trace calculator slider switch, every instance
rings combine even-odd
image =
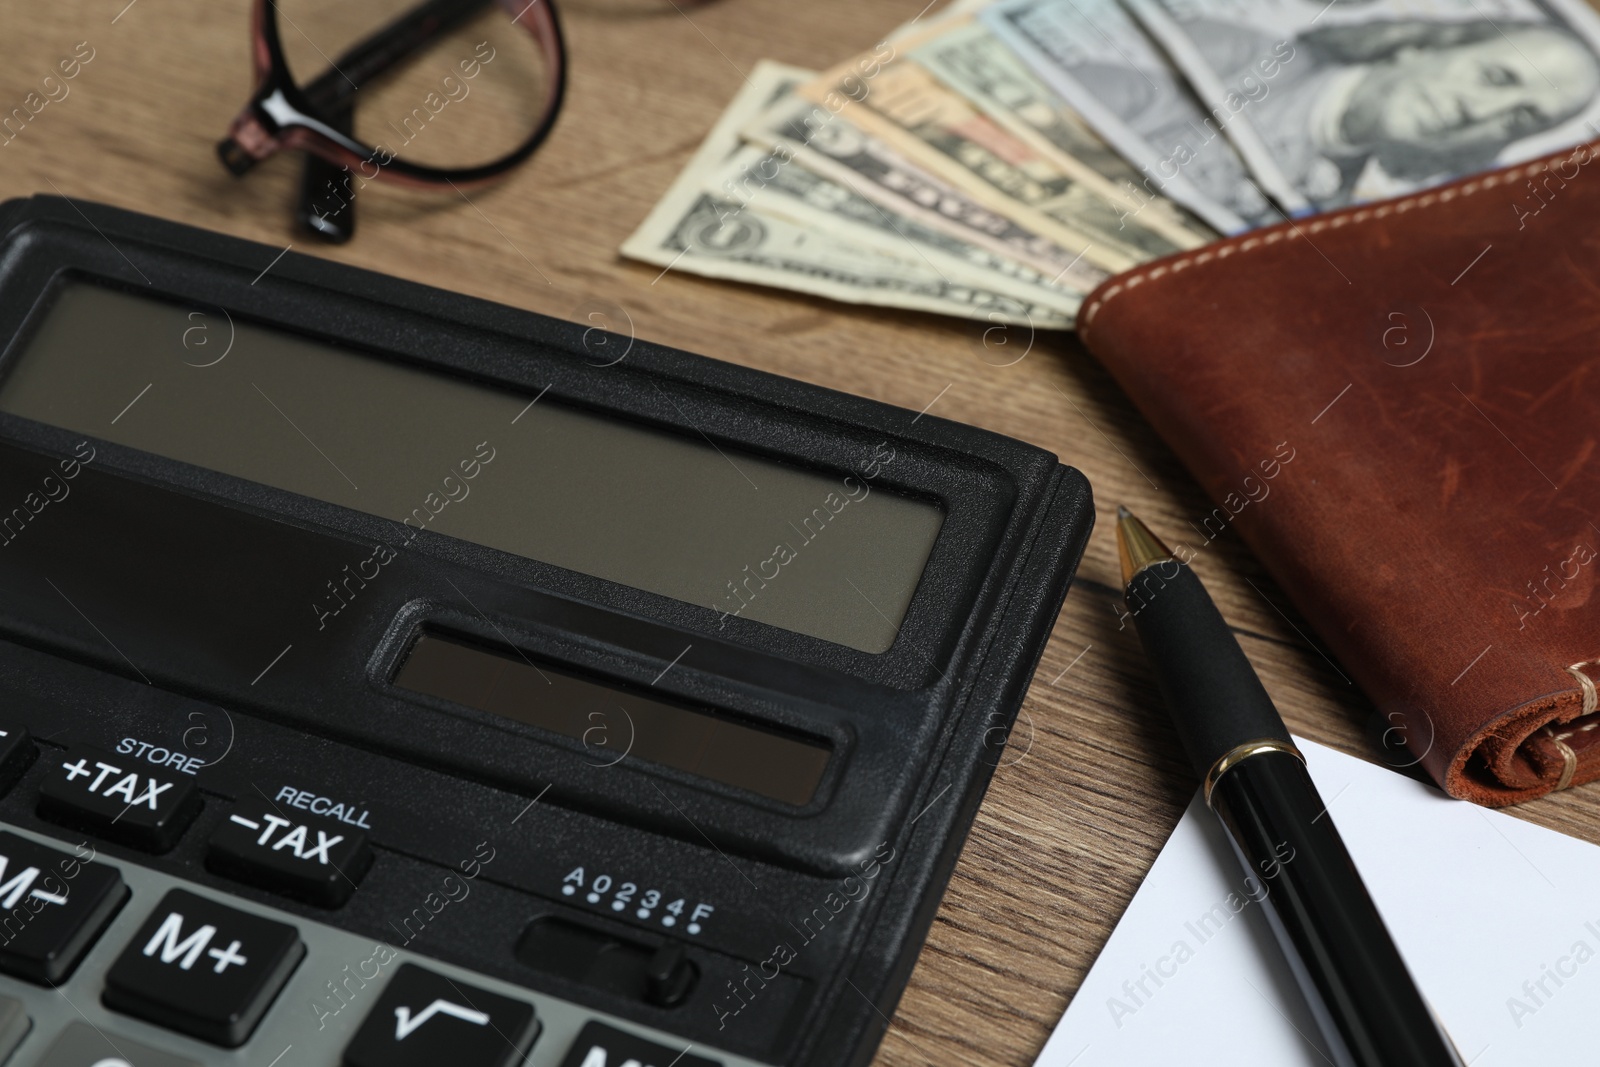
[[[638,939],[582,922],[544,915],[531,922],[518,941],[514,952],[521,962],[539,971],[634,1001],[669,1008],[685,1001],[699,977],[699,970],[680,943]]]
[[[682,943],[666,942],[651,956],[644,969],[646,984],[644,999],[656,1006],[666,1008],[675,1007],[686,999],[698,976],[696,969]]]

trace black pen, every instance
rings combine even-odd
[[[1124,507],[1119,509],[1117,535],[1127,603],[1184,747],[1202,778],[1205,800],[1225,826],[1241,864],[1267,887],[1264,911],[1338,1067],[1461,1067],[1462,1061],[1417,988],[1338,833],[1277,710],[1197,576]]]

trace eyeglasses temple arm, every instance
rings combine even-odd
[[[308,102],[325,114],[331,115],[363,86],[389,70],[437,37],[452,30],[489,6],[490,0],[425,0],[389,24],[351,47],[337,59],[329,69],[303,89]]]
[[[355,200],[356,186],[354,178],[348,168],[336,164],[313,153],[306,153],[295,214],[300,227],[330,243],[343,244],[353,237],[356,221]],[[353,100],[347,98],[330,107],[327,113],[330,126],[347,135],[353,134]]]

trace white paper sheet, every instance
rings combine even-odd
[[[1510,1067],[1596,1061],[1593,1018],[1600,1001],[1600,848],[1459,800],[1391,771],[1299,739],[1315,782],[1418,983],[1471,1067]],[[1259,883],[1247,881],[1218,822],[1197,797],[1179,823],[1037,1061],[1040,1067],[1138,1067],[1182,1063],[1189,1067],[1327,1067],[1321,1039],[1301,1002],[1261,912]]]

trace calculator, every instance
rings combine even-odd
[[[887,1027],[1094,523],[1088,483],[1045,450],[996,434],[595,329],[97,204],[38,196],[0,204],[0,1062],[28,1067],[757,1067],[864,1065]]]

